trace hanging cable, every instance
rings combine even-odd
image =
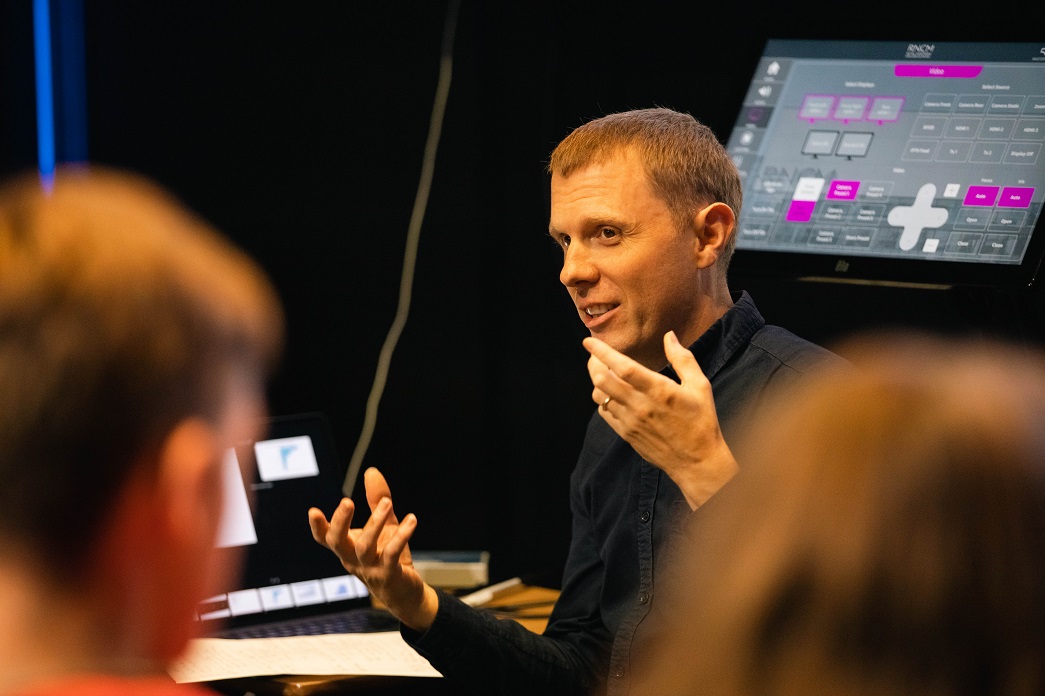
[[[374,381],[367,402],[363,427],[351,459],[342,489],[345,496],[351,496],[376,426],[379,405],[385,386],[393,352],[404,329],[409,312],[420,232],[428,201],[452,74],[454,36],[459,5],[459,0],[450,0],[443,31],[439,76],[423,159],[421,174],[407,233],[397,311],[379,355]]]

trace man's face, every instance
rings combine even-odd
[[[594,336],[653,370],[666,364],[663,348],[663,335],[674,329],[682,340],[699,315],[701,305],[700,272],[695,261],[696,239],[690,230],[678,230],[666,203],[651,191],[641,160],[629,149],[618,156],[572,173],[569,177],[552,176],[550,234],[565,252],[560,281],[567,287],[582,321]]]

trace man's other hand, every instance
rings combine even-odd
[[[433,623],[438,607],[438,597],[434,589],[426,584],[414,568],[408,543],[417,525],[416,517],[410,513],[400,523],[393,509],[390,490],[384,476],[374,467],[364,472],[366,495],[371,512],[370,519],[361,527],[351,528],[355,509],[353,501],[344,497],[329,520],[319,508],[309,508],[308,517],[313,537],[317,542],[335,553],[347,571],[359,578],[368,588],[373,596],[404,624],[417,631],[425,631]]]
[[[647,461],[666,472],[680,488],[693,510],[703,504],[734,476],[739,468],[721,433],[710,384],[691,352],[681,345],[672,331],[664,336],[665,355],[682,383],[648,369],[595,337],[584,338],[583,345],[590,353],[588,368],[594,387],[592,397],[603,419]]]

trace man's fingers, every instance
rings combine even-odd
[[[703,383],[708,381],[697,361],[690,350],[681,345],[673,331],[665,333],[664,340],[665,354],[674,370],[679,377],[683,385],[689,384],[694,385]]]
[[[345,536],[352,527],[352,518],[355,514],[355,504],[351,502],[351,498],[343,497],[338,505],[330,516],[330,532],[337,536]]]
[[[346,538],[351,527],[351,523],[354,515],[354,502],[347,498],[343,498],[331,516],[327,531],[326,538],[328,544],[331,548],[335,548],[340,545],[340,540]]]
[[[323,512],[317,508],[313,507],[308,510],[308,520],[312,535],[315,541],[324,546],[329,548],[326,540],[326,536],[330,525]]]
[[[355,551],[361,562],[365,564],[370,564],[376,561],[379,553],[378,544],[381,532],[389,518],[392,509],[391,500],[386,497],[377,502],[370,518],[355,539]]]
[[[371,511],[375,511],[382,500],[386,498],[391,500],[391,494],[390,489],[385,478],[378,469],[371,467],[364,471],[364,483],[367,500]]]
[[[593,355],[588,358],[587,366],[590,378],[594,387],[592,398],[597,403],[601,403],[606,397],[619,396],[622,391],[613,384],[613,382],[621,382],[606,365]]]
[[[582,343],[589,353],[603,363],[613,375],[637,389],[644,390],[651,384],[650,376],[656,374],[613,348],[601,340],[591,337],[585,337]]]
[[[614,372],[607,364],[593,353],[589,357],[587,366],[593,386],[592,399],[600,408],[604,412],[608,411],[611,401],[615,400],[619,403],[626,401],[626,396],[632,388],[619,377]]]
[[[407,547],[409,540],[412,536],[417,524],[416,516],[411,513],[407,515],[399,525],[396,531],[388,541],[382,552],[382,559],[385,566],[391,569],[402,561],[409,562],[409,558],[401,559],[402,554]]]

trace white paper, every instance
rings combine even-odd
[[[439,677],[443,676],[408,645],[397,631],[388,632],[251,639],[202,638],[193,640],[187,651],[168,671],[178,683],[256,676],[283,675],[372,675],[426,677]]]

